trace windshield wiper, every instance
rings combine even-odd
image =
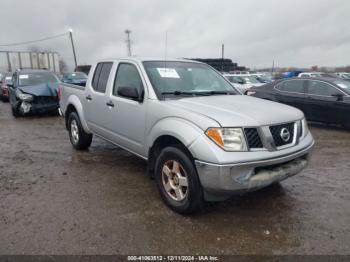
[[[237,94],[233,91],[170,91],[168,92],[163,92],[160,94],[165,95],[170,95],[168,94],[175,95],[217,95],[221,94],[226,95],[233,95]]]
[[[214,91],[202,91],[198,92],[199,94],[208,95],[221,95],[219,94],[228,95],[235,95],[237,94],[233,91],[216,91],[212,90]]]
[[[184,91],[169,91],[167,92],[163,92],[160,94],[165,95],[170,95],[168,94],[173,95],[193,95],[197,93],[198,92]]]

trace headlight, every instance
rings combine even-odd
[[[302,131],[303,129],[302,137],[304,138],[309,132],[309,130],[307,122],[305,118],[303,118],[302,123]]]
[[[20,100],[24,101],[29,102],[33,101],[33,96],[31,95],[17,92],[17,96]]]
[[[225,150],[228,151],[247,151],[247,147],[245,137],[242,129],[240,128],[210,128],[206,131],[206,135],[220,147]]]

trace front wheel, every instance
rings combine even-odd
[[[202,209],[204,202],[202,188],[193,162],[185,152],[185,150],[179,147],[167,147],[161,151],[157,159],[155,169],[155,177],[158,189],[161,196],[166,205],[176,212],[186,215],[200,211]]]
[[[70,141],[74,148],[79,150],[83,150],[87,149],[91,145],[93,136],[92,135],[85,132],[80,121],[79,117],[76,112],[72,112],[68,117],[68,125]]]
[[[20,116],[20,112],[19,112],[18,108],[15,107],[11,105],[12,113],[12,115],[16,118]]]

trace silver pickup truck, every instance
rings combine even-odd
[[[200,210],[205,201],[221,201],[233,195],[259,189],[281,181],[298,173],[306,167],[314,142],[302,112],[292,107],[243,95],[237,90],[219,73],[205,64],[188,60],[172,60],[131,58],[100,61],[92,67],[85,87],[63,84],[59,90],[60,106],[73,147],[80,150],[87,149],[90,145],[94,134],[148,161],[148,172],[155,180],[161,196],[164,201],[171,209],[182,214],[188,214]]]

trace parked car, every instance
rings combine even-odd
[[[248,87],[245,83],[245,81],[238,75],[236,75],[224,73],[223,75],[232,85],[243,93],[251,87],[249,84]]]
[[[295,78],[293,79],[277,81],[260,88],[253,88],[249,90],[247,94],[257,97],[287,104],[293,106],[302,110],[309,121],[321,122],[341,125],[346,127],[350,127],[350,82],[337,78]]]
[[[349,80],[350,80],[350,73],[343,72],[340,72],[336,73],[337,76],[344,79]]]
[[[46,70],[38,70],[27,69],[23,70],[18,70],[13,73],[13,81],[12,85],[9,85],[10,101],[13,115],[16,117],[29,114],[46,113],[57,112],[59,106],[57,92],[60,81],[54,73]]]
[[[284,79],[288,78],[297,77],[301,72],[302,74],[302,71],[294,70],[292,71],[290,71],[282,73],[281,75],[276,78],[279,79]]]
[[[74,148],[81,150],[89,148],[94,134],[123,148],[148,161],[148,172],[155,178],[158,189],[163,200],[170,208],[182,214],[187,214],[200,210],[204,202],[223,200],[233,195],[262,188],[285,179],[298,173],[306,167],[309,154],[314,144],[313,137],[309,131],[303,114],[300,110],[278,103],[241,95],[223,76],[206,64],[187,60],[153,60],[138,58],[128,58],[101,61],[92,66],[86,87],[64,84],[60,88],[60,108],[65,121],[71,143]]]
[[[263,85],[265,84],[259,81],[257,76],[255,75],[246,75],[240,74],[242,75],[227,74],[222,75],[231,82],[230,83],[237,88],[244,94],[246,93],[246,91],[252,87],[258,87]]]
[[[315,72],[303,72],[298,75],[298,77],[305,77],[303,78],[310,77],[318,77],[318,78],[322,77],[333,78],[337,78],[337,75],[331,73]]]
[[[256,74],[256,77],[258,81],[264,84],[273,82],[273,79],[271,75],[263,74]]]
[[[71,73],[64,73],[62,76],[62,82],[64,83],[68,83],[83,86],[85,86],[87,80],[87,76],[85,73],[81,72],[75,72]]]
[[[11,85],[12,83],[12,73],[5,73],[0,81],[0,98],[3,102],[7,102],[9,99],[9,92],[8,85]]]

